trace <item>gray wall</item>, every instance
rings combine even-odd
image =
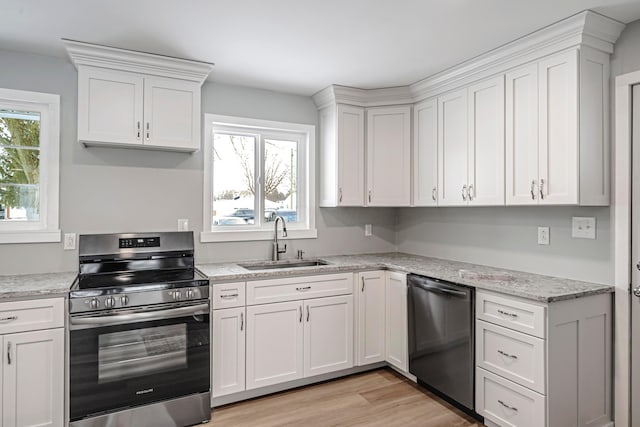
[[[202,227],[203,153],[187,154],[105,148],[83,148],[76,140],[77,74],[69,60],[0,50],[0,87],[61,94],[60,222],[62,232],[87,233],[176,230],[178,218],[188,218],[198,240]],[[294,256],[296,249],[304,249],[308,255],[390,251],[395,249],[395,213],[393,209],[317,209],[318,238],[294,241],[289,244],[288,256]],[[206,83],[203,88],[203,112],[312,124],[317,122],[316,108],[310,98],[289,95],[254,89]],[[77,251],[64,251],[61,243],[43,244],[0,244],[0,274],[11,274],[68,271],[77,269]],[[197,262],[209,262],[248,259],[265,259],[269,256],[270,242],[254,242],[197,244]],[[374,236],[364,238],[364,223],[373,223]]]

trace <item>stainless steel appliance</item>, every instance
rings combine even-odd
[[[80,235],[79,240],[79,274],[69,293],[69,351],[70,427],[180,427],[202,423],[210,419],[210,320],[208,279],[194,267],[194,246],[192,232]]]
[[[473,414],[474,404],[474,293],[472,288],[416,275],[409,275],[407,279],[408,289],[409,372],[416,376],[421,384]]]

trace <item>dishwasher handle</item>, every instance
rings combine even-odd
[[[410,278],[410,284],[428,292],[432,292],[455,297],[461,298],[465,298],[469,295],[469,291],[459,290],[442,284],[431,280],[426,280],[418,278]]]

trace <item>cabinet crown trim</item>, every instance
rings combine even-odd
[[[385,105],[407,104],[421,101],[448,91],[539,59],[566,49],[588,47],[610,54],[616,41],[625,27],[625,24],[589,10],[587,10],[555,23],[438,73],[406,86],[378,89],[363,89],[334,85],[327,87],[312,96],[319,110],[337,102],[365,107]]]
[[[105,68],[170,78],[192,81],[202,84],[212,70],[215,64],[204,62],[184,59],[142,52],[128,50],[66,39],[62,39],[68,54],[76,69],[84,65]]]

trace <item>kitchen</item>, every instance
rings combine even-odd
[[[106,148],[86,148],[77,142],[78,73],[64,50],[63,37],[133,49],[215,62],[210,78],[202,86],[202,113],[311,125],[319,129],[318,107],[311,96],[326,86],[298,90],[295,82],[289,87],[282,81],[266,89],[254,88],[260,84],[227,79],[227,83],[218,82],[218,69],[237,59],[237,55],[225,58],[221,55],[206,57],[168,47],[166,51],[153,48],[152,41],[141,39],[127,44],[117,29],[102,38],[92,34],[90,22],[73,22],[81,29],[64,31],[46,42],[56,50],[55,56],[32,52],[26,34],[10,27],[0,33],[8,48],[0,52],[3,71],[0,80],[1,88],[60,94],[60,159],[59,228],[64,233],[88,234],[138,231],[177,230],[176,219],[188,219],[188,229],[195,231],[196,264],[271,259],[273,231],[265,241],[201,242],[200,232],[204,231],[203,196],[204,191],[203,150],[192,154]],[[614,207],[545,206],[471,207],[411,207],[324,207],[315,209],[317,238],[297,239],[291,238],[281,242],[288,246],[283,258],[294,258],[298,250],[303,250],[305,258],[350,254],[401,252],[605,284],[614,284]],[[1,274],[57,273],[78,270],[78,250],[63,250],[63,242],[0,245]],[[624,22],[628,25],[615,43],[611,61],[611,78],[640,68],[637,46],[640,39],[640,26],[632,21],[640,16],[611,11],[594,2],[594,9]],[[472,54],[450,62],[450,66],[579,12],[586,7],[547,5],[554,17],[516,32],[517,36],[480,47]],[[596,219],[598,237],[594,240],[572,239],[571,234],[571,217],[591,217]],[[616,390],[615,409],[616,424],[625,425],[624,395]],[[25,6],[26,14],[21,19],[31,17],[32,27],[48,19],[45,11]],[[550,245],[537,245],[537,228],[543,226],[550,228]],[[423,70],[414,78],[401,83],[408,85],[433,73]],[[92,16],[91,6],[79,6],[78,16]],[[9,2],[17,16],[11,25],[20,26],[20,7]],[[266,16],[272,16],[267,7],[254,5]],[[316,184],[319,201],[320,170],[317,166]],[[371,224],[372,236],[365,236],[365,224]],[[351,84],[347,81],[331,80],[327,84]],[[252,44],[252,39],[240,39],[238,43]],[[362,12],[355,8],[344,12],[354,14]],[[626,3],[618,2],[621,11]],[[321,137],[316,135],[316,147]]]

